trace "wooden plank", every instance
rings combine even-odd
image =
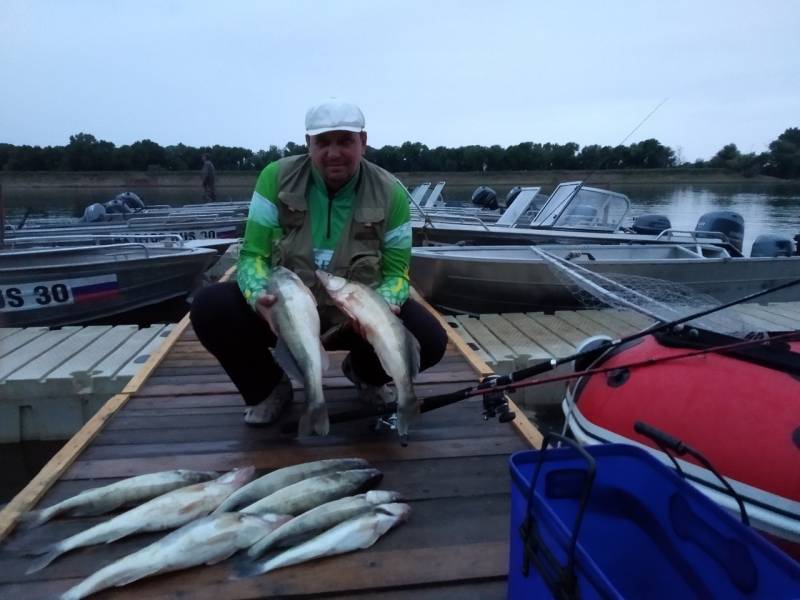
[[[12,329],[6,329],[3,331],[12,331],[12,334],[4,338],[0,344],[0,357],[3,357],[13,352],[49,331],[47,327],[28,327],[23,329],[17,328],[16,330]]]
[[[501,341],[478,319],[468,316],[458,316],[457,319],[459,323],[481,347],[481,348],[493,358],[489,365],[496,372],[501,373],[505,373],[513,371],[515,367],[515,358],[513,350]]]
[[[480,320],[492,333],[512,350],[515,355],[515,369],[528,367],[531,361],[538,362],[543,359],[549,359],[550,355],[547,351],[534,341],[511,322],[500,315],[492,314],[485,314],[480,316]]]
[[[606,309],[610,312],[614,313],[616,317],[630,324],[638,331],[650,326],[655,322],[653,319],[642,314],[632,310],[614,309]]]
[[[116,377],[127,378],[142,377],[143,365],[149,365],[147,375],[149,375],[161,361],[166,353],[170,348],[170,333],[174,330],[173,325],[172,324],[151,326],[157,329],[156,335],[143,347],[139,350],[133,360],[128,361],[116,373]],[[150,363],[150,359],[154,352],[160,358],[154,363]],[[184,327],[188,326],[188,316],[183,318],[187,321]],[[172,340],[177,339],[180,334],[179,332]],[[130,383],[125,388],[129,389]]]
[[[575,348],[585,340],[587,336],[585,332],[581,331],[558,317],[554,315],[546,315],[539,313],[526,313],[527,316],[569,343]]]
[[[452,329],[447,326],[439,312],[434,309],[412,288],[412,296],[430,312],[434,315],[447,332],[448,338],[458,349],[481,378],[494,374],[491,367],[482,360]],[[514,402],[509,399],[509,408],[518,414],[512,423],[516,430],[531,447],[540,448],[543,439],[541,434]]]
[[[552,357],[558,357],[568,355],[574,352],[574,346],[555,334],[538,322],[526,314],[520,313],[506,313],[502,316],[538,344]]]
[[[737,312],[741,314],[746,314],[766,323],[772,323],[772,331],[792,331],[796,329],[798,325],[797,317],[792,318],[769,311],[767,307],[753,304],[742,304],[736,306]]]
[[[44,493],[72,464],[83,450],[103,427],[107,420],[117,412],[127,401],[130,393],[123,390],[122,394],[115,395],[75,434],[20,493],[0,511],[0,542],[4,539],[13,528],[22,512],[30,510]],[[187,314],[170,334],[161,348],[150,357],[141,370],[125,387],[135,391],[142,380],[147,377],[163,358],[169,347],[189,324],[189,317]],[[72,328],[65,328],[59,331],[68,330]]]
[[[736,319],[740,320],[753,331],[773,331],[779,326],[770,320],[768,320],[742,307],[742,305],[738,305],[731,308],[734,314],[735,312]]]
[[[792,320],[795,329],[797,329],[800,324],[800,303],[796,302],[792,303],[788,302],[781,302],[777,303],[771,303],[765,306],[766,309],[773,313],[787,317]]]
[[[120,600],[163,599],[191,598],[195,600],[243,599],[273,597],[313,596],[321,597],[343,592],[390,590],[416,585],[441,585],[506,578],[508,547],[506,540],[419,548],[383,550],[387,542],[400,534],[404,525],[388,534],[369,550],[314,561],[313,576],[309,576],[309,565],[302,564],[275,571],[265,576],[233,579],[229,563],[186,570],[151,578],[114,590],[114,597]],[[45,580],[9,585],[4,591],[8,597],[18,599],[54,597],[80,581],[78,577],[56,580]],[[106,549],[110,554],[118,544],[112,544]]]
[[[12,353],[3,357],[2,363],[0,363],[0,380],[6,379],[10,374],[27,365],[35,359],[44,354],[63,341],[78,332],[82,327],[65,327],[59,330],[48,331],[41,335],[37,336],[28,343],[20,347]]]
[[[114,378],[118,376],[121,368],[130,362],[132,358],[136,356],[139,351],[154,339],[163,328],[163,325],[153,325],[136,331],[118,347],[110,353],[99,363],[95,366],[94,370],[98,371],[102,374],[110,378]]]
[[[128,394],[135,393],[143,383],[162,361],[175,341],[179,338],[190,324],[188,313],[179,323],[174,326],[166,337],[160,344],[157,350],[148,355],[148,359],[123,389],[122,393]],[[148,344],[147,348],[151,348],[156,339]],[[157,336],[161,336],[165,330],[162,330]]]
[[[4,539],[14,527],[19,516],[24,512],[30,510],[47,490],[72,464],[82,451],[98,433],[106,421],[118,410],[122,407],[127,399],[127,395],[120,394],[114,396],[72,437],[19,494],[14,497],[0,512],[0,542]]]
[[[79,371],[85,371],[94,372],[96,366],[139,329],[136,325],[119,325],[109,329],[96,338],[92,344],[85,348],[77,355],[62,364],[62,365],[49,374],[50,379],[71,379],[74,372]]]
[[[101,477],[128,477],[155,471],[175,469],[228,470],[245,465],[252,465],[259,469],[273,469],[290,464],[318,460],[321,448],[315,445],[316,441],[290,440],[268,453],[262,451],[220,452],[182,456],[172,454],[156,457],[91,461],[78,461],[63,475],[62,479],[79,479]],[[506,454],[527,448],[516,436],[488,436],[477,439],[465,439],[412,442],[405,448],[400,446],[396,439],[371,443],[359,443],[349,439],[343,444],[325,448],[326,457],[337,457],[358,456],[368,460],[412,460],[500,454]]]
[[[81,328],[75,333],[32,361],[9,376],[7,380],[45,380],[51,372],[69,361],[75,364],[82,359],[84,350],[103,334],[110,330],[112,326],[92,326]]]
[[[14,335],[24,330],[20,327],[9,327],[7,328],[0,328],[0,341],[5,339],[12,335]],[[47,330],[43,327],[37,328],[41,330]]]
[[[626,322],[618,318],[612,311],[600,310],[586,310],[579,313],[583,316],[599,324],[603,333],[613,338],[617,338],[632,334],[638,330]]]

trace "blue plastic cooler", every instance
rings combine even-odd
[[[508,593],[509,599],[548,598],[726,598],[800,598],[800,566],[750,528],[744,526],[645,451],[631,445],[611,444],[520,452],[509,457],[512,483],[510,549]],[[535,493],[530,497],[532,479]]]

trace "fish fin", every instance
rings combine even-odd
[[[114,585],[116,587],[121,587],[150,576],[159,573],[160,569],[157,568],[151,571],[146,572],[142,571],[134,572],[118,580]]]
[[[410,368],[410,378],[413,380],[419,374],[420,368],[420,344],[416,337],[409,331],[406,331],[405,350]]]
[[[230,557],[237,552],[237,548],[234,547],[231,551],[223,555],[216,558],[210,560],[205,563],[206,565],[211,566],[217,564],[226,560]]]
[[[238,577],[250,577],[258,575],[262,573],[262,567],[263,563],[260,561],[255,561],[251,559],[246,555],[240,555],[233,563],[233,569]]]
[[[54,546],[49,546],[40,557],[33,561],[25,573],[27,575],[40,571],[46,567],[62,554],[65,552],[57,544]]]
[[[294,357],[283,339],[278,339],[274,353],[274,358],[279,365],[289,377],[298,381],[302,381],[304,380],[301,369],[299,367]]]
[[[202,498],[198,498],[198,499],[185,505],[177,511],[178,513],[183,515],[192,513],[196,511],[200,508],[205,504],[204,500]],[[203,515],[195,515],[198,517]]]
[[[53,514],[46,509],[40,509],[27,512],[21,515],[19,523],[20,527],[26,529],[32,529],[45,523],[52,518]]]
[[[320,342],[321,365],[323,373],[330,367],[330,361],[328,353],[325,349],[323,345],[321,339]]]
[[[307,410],[301,417],[298,424],[298,436],[311,436],[313,433],[319,436],[327,436],[329,432],[329,418],[326,404],[318,406],[310,406]]]

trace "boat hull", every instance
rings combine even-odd
[[[565,310],[586,307],[587,294],[577,294],[577,288],[571,281],[559,275],[544,261],[521,253],[530,251],[528,247],[453,247],[442,253],[443,248],[415,248],[412,253],[411,279],[418,291],[434,305],[449,311],[473,313],[546,311]],[[603,275],[654,279],[674,283],[722,302],[729,301],[800,278],[800,257],[729,258],[650,258],[647,254],[656,252],[652,247],[607,248],[624,254],[623,258],[578,259],[576,264]],[[769,295],[769,302],[783,302],[800,300],[800,285]],[[584,250],[602,252],[597,246],[573,246]],[[588,305],[597,305],[597,301],[590,301]]]
[[[797,375],[732,356],[711,353],[628,369],[624,365],[653,358],[663,358],[686,352],[686,348],[667,346],[651,336],[603,355],[591,367],[620,367],[617,371],[583,377],[569,390],[563,404],[568,429],[582,443],[632,443],[648,450],[667,465],[673,465],[651,440],[634,432],[634,423],[643,421],[679,439],[702,453],[728,480],[744,500],[752,525],[796,557],[800,557],[800,437],[800,380]],[[711,472],[691,459],[678,459],[687,479],[704,493],[733,513],[738,514],[738,506]],[[800,343],[792,343],[794,352],[780,354],[787,361],[797,361]]]
[[[91,321],[186,295],[196,287],[202,274],[219,257],[214,250],[173,248],[117,248],[109,245],[89,248],[62,248],[55,252],[39,250],[2,253],[0,257],[0,325],[7,327],[32,326],[36,325],[57,326]]]

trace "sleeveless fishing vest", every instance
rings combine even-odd
[[[362,159],[360,164],[351,214],[342,231],[327,271],[333,274],[374,287],[381,283],[381,246],[397,180],[382,168]],[[344,316],[334,305],[314,275],[316,269],[310,218],[308,211],[307,191],[311,182],[311,158],[306,155],[280,159],[278,202],[279,222],[284,235],[274,243],[272,255],[273,266],[283,266],[295,272],[313,293],[317,301],[323,330],[343,322]]]

